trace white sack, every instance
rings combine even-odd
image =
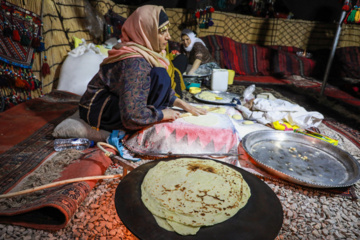
[[[92,79],[95,74],[99,71],[100,65],[105,57],[101,52],[93,43],[81,45],[69,52],[67,57],[64,62],[61,68],[57,89],[74,93],[79,95],[83,95],[87,87],[88,82]]]

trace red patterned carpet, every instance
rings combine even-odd
[[[55,91],[49,95],[20,104],[0,114],[0,194],[7,193],[18,186],[20,182],[40,168],[48,158],[54,154],[52,133],[56,125],[72,114],[77,110],[79,96],[62,92]],[[40,229],[57,230],[64,228],[78,207],[95,185],[97,181],[84,181],[47,189],[37,193],[6,199],[1,199],[0,204],[0,223],[7,223]],[[72,178],[103,175],[111,162],[98,148],[87,149],[77,160],[72,162],[63,169],[51,169],[51,173],[58,171],[60,175],[53,182]]]
[[[265,84],[288,85],[292,85],[299,88],[310,90],[319,94],[320,96],[322,86],[322,82],[318,81],[314,79],[310,79],[300,78],[298,79],[290,77],[288,78],[278,78],[270,76],[236,76],[234,80],[240,83],[252,83],[260,85]],[[325,88],[324,95],[325,96],[350,104],[354,106],[360,106],[360,96],[356,97],[338,88],[333,86],[329,83],[327,83]]]

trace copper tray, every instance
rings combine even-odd
[[[287,131],[267,130],[262,130],[247,134],[242,140],[242,144],[244,149],[256,163],[260,167],[274,175],[294,183],[306,186],[320,188],[328,188],[347,187],[356,183],[360,178],[360,166],[357,160],[353,158],[350,154],[335,146],[329,143],[316,138],[301,134]]]
[[[118,215],[124,224],[134,235],[140,239],[169,240],[176,240],[180,239],[193,240],[195,239],[200,240],[232,240],[236,239],[249,240],[273,240],[278,234],[282,225],[283,219],[283,212],[281,204],[274,192],[262,181],[253,175],[232,165],[224,163],[222,163],[240,172],[248,184],[251,190],[251,196],[246,206],[231,218],[223,222],[210,227],[202,227],[195,236],[182,236],[174,232],[168,231],[158,226],[153,216],[147,208],[143,204],[141,198],[141,186],[143,179],[148,171],[158,163],[158,161],[153,161],[140,166],[131,172],[122,179],[116,190],[115,197],[115,205]],[[174,158],[169,159],[160,161],[172,160]]]

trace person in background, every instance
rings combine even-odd
[[[220,67],[210,53],[205,44],[201,39],[196,37],[196,34],[192,31],[188,29],[184,29],[181,33],[181,42],[182,46],[181,49],[181,53],[184,53],[188,57],[188,61],[189,65],[187,69],[187,75],[201,74],[206,73],[211,73],[211,69],[219,69]]]
[[[170,52],[169,45],[169,43],[166,49],[166,56],[169,61],[169,66],[167,70],[168,73],[171,79],[171,86],[174,90],[177,97],[182,98],[183,96],[183,92],[186,88],[183,78],[182,73],[186,71],[187,65],[187,57],[183,54],[179,54],[178,50],[174,50]]]
[[[121,42],[109,51],[109,55],[102,63],[99,71],[88,84],[87,89],[80,100],[79,107],[80,117],[94,128],[110,131],[120,129],[134,131],[162,121],[172,121],[180,117],[180,113],[168,107],[176,106],[194,115],[207,114],[204,109],[197,108],[176,97],[171,86],[171,80],[167,72],[169,62],[165,55],[165,49],[171,37],[168,30],[169,24],[168,18],[163,7],[152,5],[145,5],[136,9],[125,22],[122,28],[122,35]]]

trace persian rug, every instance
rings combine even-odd
[[[308,79],[297,76],[285,78],[278,78],[270,76],[265,76],[261,77],[257,76],[237,76],[233,79],[238,83],[251,84],[255,84],[260,86],[266,83],[268,87],[269,86],[275,87],[276,84],[279,89],[281,85],[287,88],[296,88],[302,93],[311,91],[310,92],[314,95],[320,96],[322,86],[322,82],[314,79]],[[346,103],[350,105],[360,107],[360,99],[353,96],[352,95],[329,83],[327,83],[324,91],[324,95],[330,99]]]
[[[0,132],[1,136],[0,143],[0,194],[15,192],[50,183],[67,179],[99,175],[103,175],[111,162],[98,148],[90,148],[83,152],[74,150],[54,153],[52,133],[56,125],[76,111],[78,107],[79,96],[61,91],[55,91],[43,97],[27,101],[14,107],[0,114]],[[63,185],[16,197],[0,199],[0,223],[12,224],[39,229],[58,230],[66,225],[78,207],[98,181],[85,181]]]

